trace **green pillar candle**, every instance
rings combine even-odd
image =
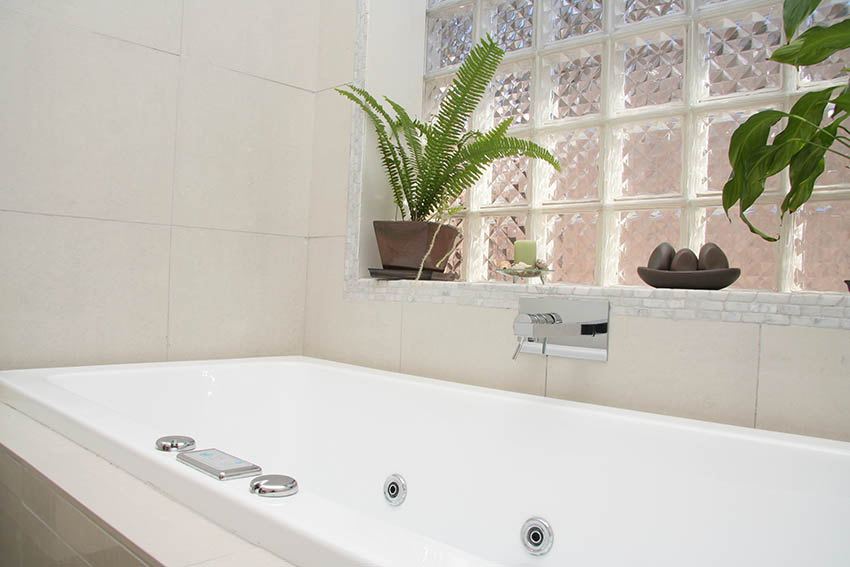
[[[522,262],[530,266],[534,266],[536,262],[536,242],[532,240],[517,240],[515,243],[514,262],[517,263]]]

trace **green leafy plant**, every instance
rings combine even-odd
[[[771,109],[756,113],[735,130],[730,141],[729,156],[732,172],[723,189],[723,206],[728,216],[730,210],[737,202],[740,216],[752,232],[769,241],[777,241],[778,237],[767,235],[752,224],[744,214],[764,192],[766,179],[789,168],[790,190],[781,204],[781,217],[798,209],[811,197],[816,180],[825,170],[825,156],[828,151],[849,160],[850,132],[842,123],[850,116],[850,84],[835,95],[838,86],[806,93],[800,97],[789,112]],[[838,51],[850,47],[850,18],[828,27],[815,26],[794,37],[801,23],[813,13],[822,0],[784,0],[783,23],[787,43],[775,51],[769,59],[793,66],[812,65],[823,61]],[[783,119],[787,119],[784,129],[768,144],[771,129]],[[831,112],[827,112],[827,106],[833,104]]]
[[[486,132],[466,130],[474,110],[482,98],[502,59],[504,53],[488,35],[472,49],[460,67],[436,114],[428,124],[413,117],[400,105],[384,96],[394,115],[389,114],[377,99],[365,90],[351,85],[335,90],[361,107],[374,126],[383,165],[389,179],[394,199],[402,218],[418,221],[436,219],[441,220],[455,212],[450,206],[463,191],[477,181],[490,163],[499,158],[521,155],[545,160],[559,171],[559,165],[550,152],[535,143],[507,135],[512,119],[505,120]]]

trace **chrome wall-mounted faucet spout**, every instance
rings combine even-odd
[[[513,356],[515,360],[521,352],[561,356],[603,361],[607,361],[607,346],[609,303],[605,300],[576,300],[564,298],[519,298],[519,312],[513,323],[513,330],[519,342]]]

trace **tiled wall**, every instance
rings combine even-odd
[[[313,208],[310,221],[307,304],[304,344],[304,354],[345,362],[504,389],[752,427],[850,440],[850,330],[752,323],[670,319],[615,314],[612,320],[608,363],[529,355],[510,360],[516,343],[510,328],[515,313],[510,309],[408,301],[372,301],[343,298],[346,221],[342,210],[345,206],[349,149],[339,138],[348,139],[350,106],[338,96],[320,97],[317,103],[316,139],[330,141],[324,147],[322,172],[314,172],[314,182],[320,179],[322,209]],[[334,26],[353,30],[354,15],[344,14]]]
[[[8,368],[298,353],[302,347],[308,219],[311,191],[315,90],[328,86],[328,77],[317,72],[317,63],[331,54],[317,50],[320,8],[317,2],[257,0],[236,3],[222,0],[99,1],[0,0],[0,355],[0,368]],[[346,65],[345,56],[334,55],[333,64]]]

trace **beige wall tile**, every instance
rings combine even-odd
[[[810,328],[766,326],[762,330],[762,343],[758,389],[757,427],[767,429],[850,441],[850,331]]]
[[[146,46],[173,53],[179,53],[182,10],[182,0],[149,0],[142,2],[135,0],[64,0],[60,2],[53,0],[0,0],[0,5],[36,16],[53,19],[61,23]]]
[[[300,90],[213,66],[196,60],[184,60],[182,64],[181,100],[178,133],[178,156],[174,211],[174,223],[184,225],[302,236],[307,235],[313,121],[314,95]]]
[[[545,358],[541,356],[521,356],[516,360],[511,360],[517,344],[511,325],[516,314],[514,310],[485,308],[447,304],[404,303],[403,308],[403,323],[401,369],[407,373],[494,388],[543,395],[545,376]]]
[[[0,212],[0,262],[3,270],[0,285],[0,368],[16,368],[163,360],[165,356],[166,313],[168,297],[168,262],[169,228],[159,226]]]
[[[63,26],[0,8],[0,68],[3,77],[0,95],[0,209],[162,223],[169,223],[172,182],[178,63],[175,56]]]
[[[346,228],[350,159],[350,142],[352,111],[352,103],[332,89],[316,94],[316,105],[313,154],[313,165],[310,198],[310,236],[342,236],[346,234]]]
[[[243,0],[236,2],[229,0],[185,0],[183,24],[183,53],[210,61],[215,64],[309,90],[315,90],[317,55],[317,33],[319,17],[319,2],[295,0]]]
[[[754,422],[758,345],[758,325],[697,321],[677,321],[658,319],[614,316],[611,321],[608,363],[549,357],[547,395],[572,400],[751,427]]]
[[[321,90],[347,83],[353,81],[354,63],[354,50],[356,30],[356,10],[357,2],[353,0],[321,0],[318,33],[318,57],[316,90]]]
[[[382,369],[397,371],[399,367],[401,308],[400,303],[380,301],[351,301],[343,299],[343,267],[344,237],[312,238],[309,242],[309,256],[307,306],[304,334],[304,355]]]
[[[170,305],[169,360],[300,354],[304,313],[306,248],[305,239],[201,229],[175,228],[173,233]]]

